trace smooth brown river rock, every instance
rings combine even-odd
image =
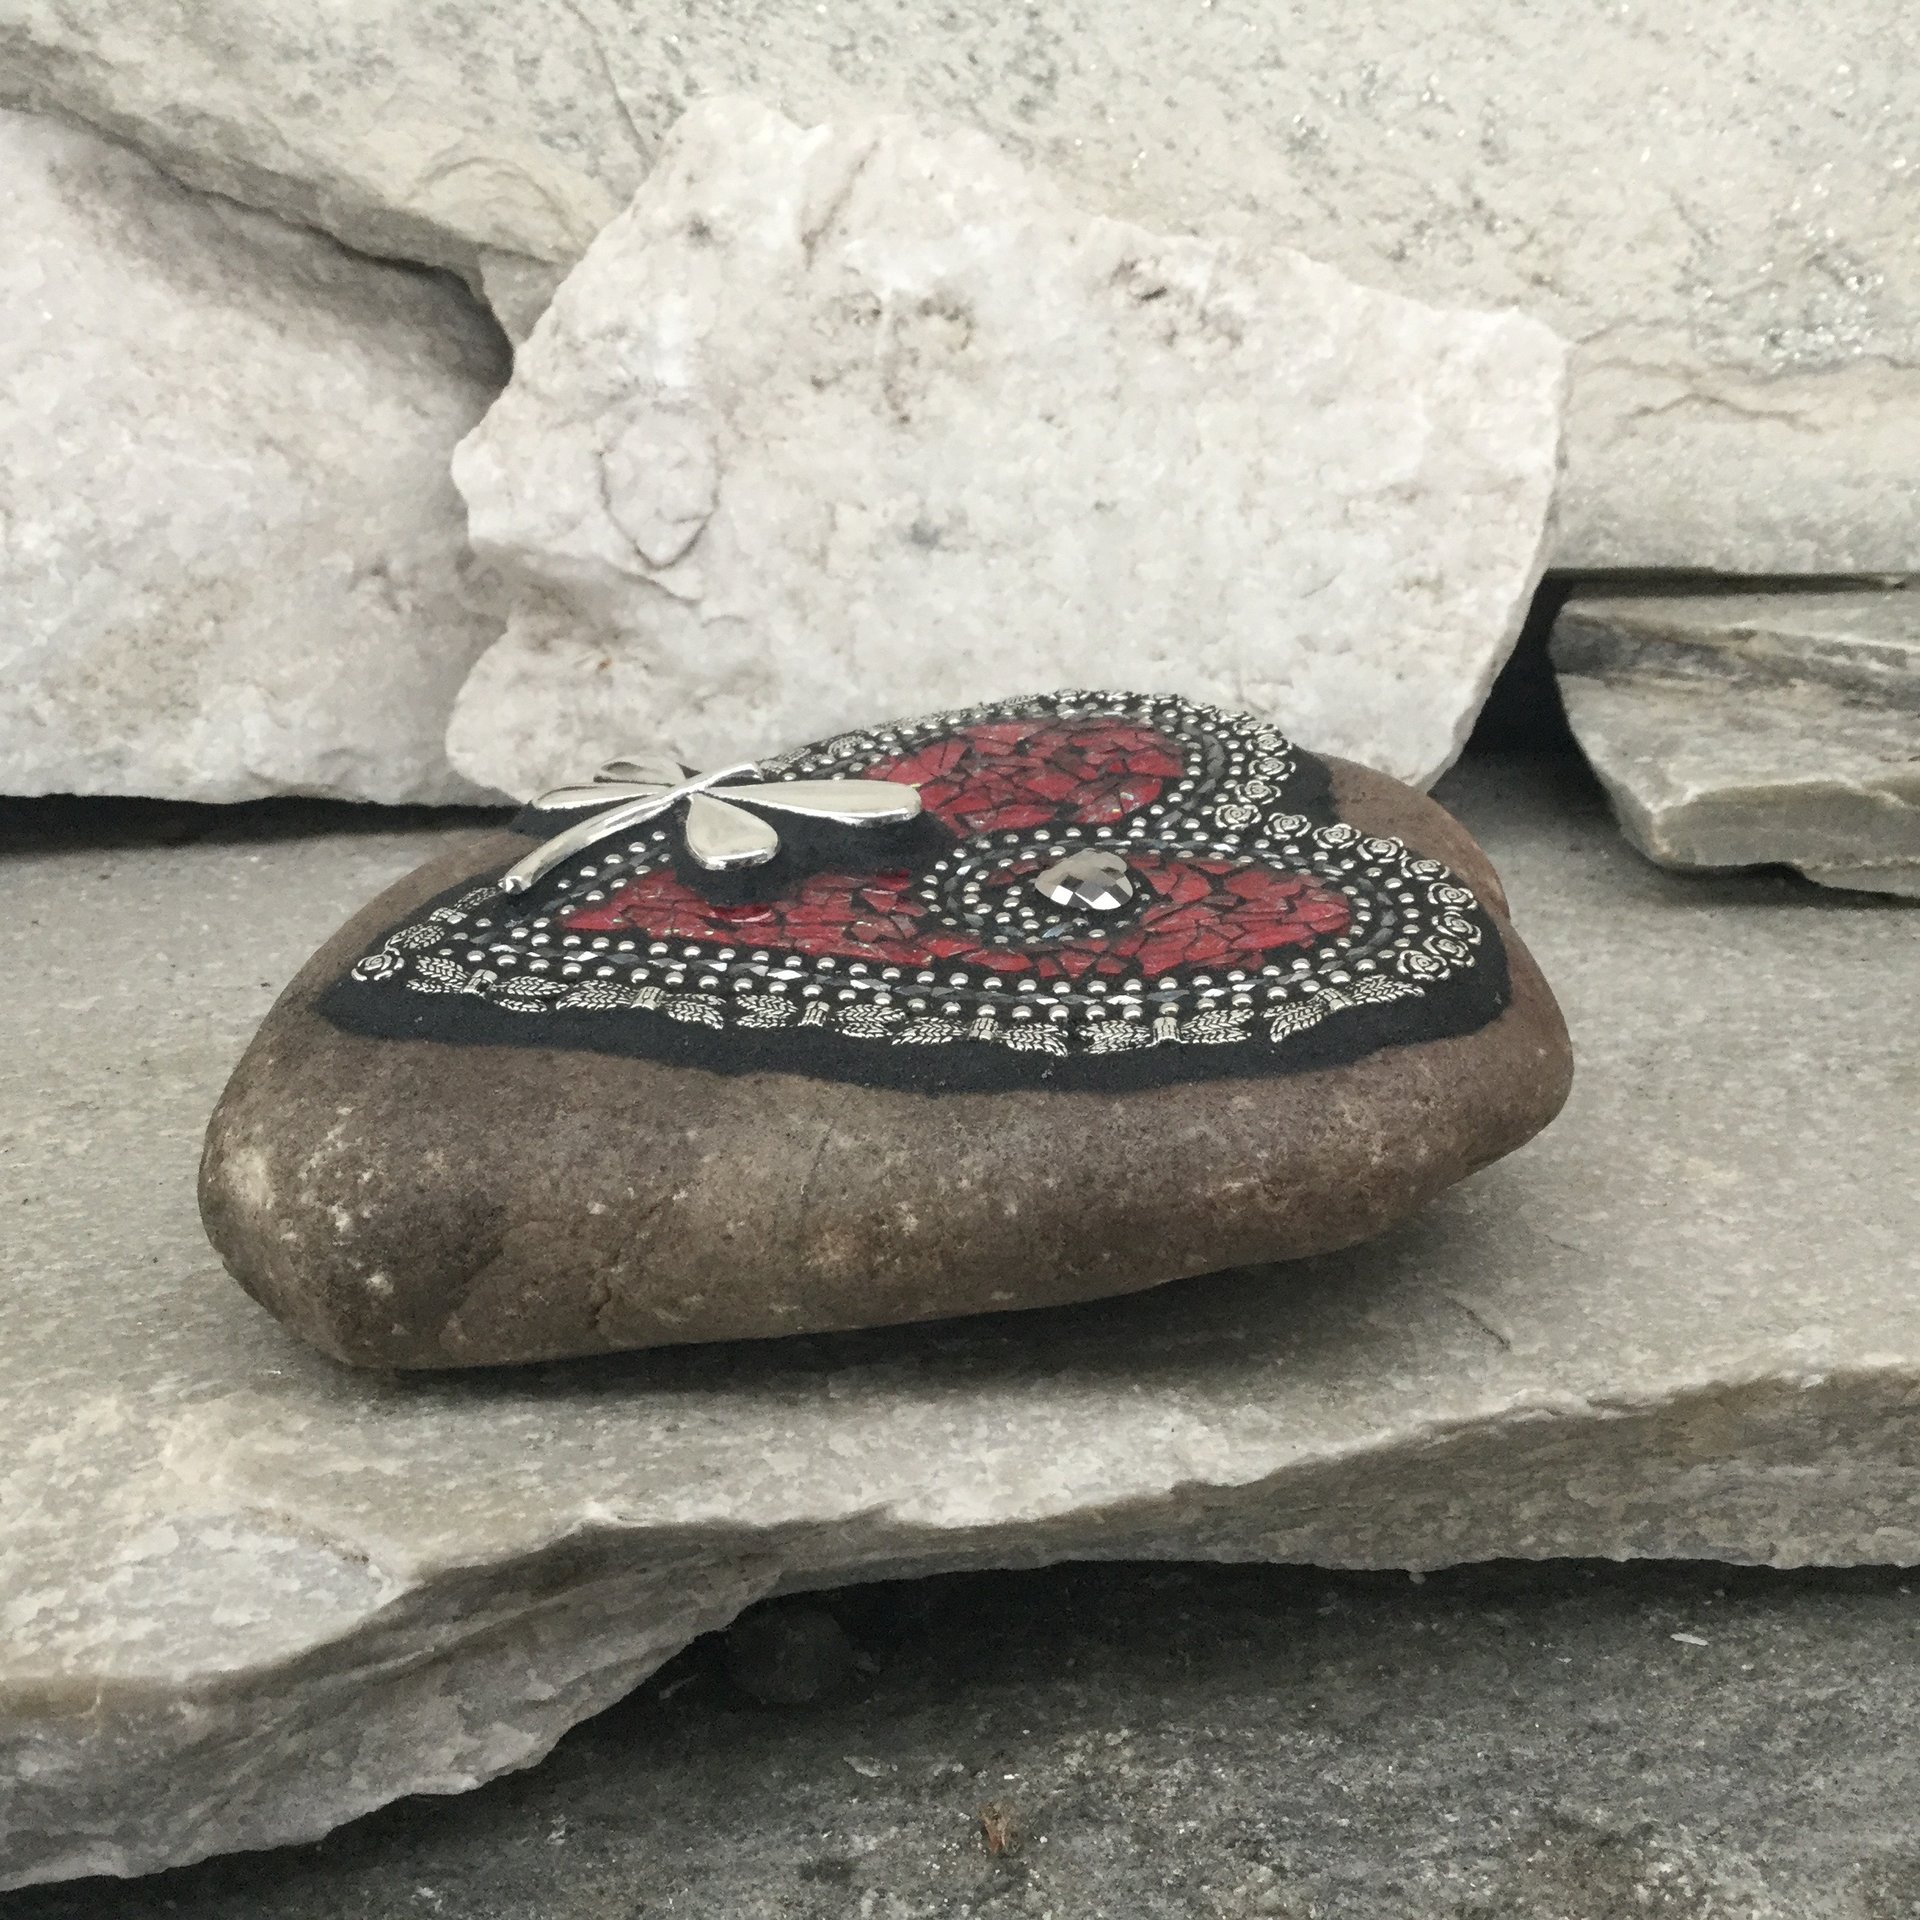
[[[318,952],[270,1012],[214,1114],[203,1159],[201,1208],[216,1249],[247,1290],[327,1352],[362,1365],[416,1368],[502,1363],[676,1343],[855,1328],[1088,1300],[1218,1269],[1324,1252],[1374,1234],[1546,1126],[1567,1096],[1572,1055],[1554,998],[1508,921],[1498,878],[1466,832],[1431,800],[1371,770],[1307,755],[1261,722],[1160,696],[1062,693],[857,733],[712,779],[732,798],[668,791],[683,770],[624,766],[602,795],[549,795],[507,830],[475,834],[371,903]],[[545,839],[587,822],[523,893],[498,884]]]

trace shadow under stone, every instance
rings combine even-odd
[[[1628,1914],[1896,1920],[1920,1898],[1910,1821],[1920,1778],[1920,1611],[1913,1575],[1890,1569],[1772,1573],[1703,1565],[1488,1565],[1412,1579],[1287,1567],[1085,1566],[892,1582],[813,1598],[836,1616],[858,1652],[851,1684],[809,1708],[756,1707],[729,1680],[721,1635],[698,1641],[627,1700],[567,1735],[545,1764],[455,1799],[402,1801],[313,1845],[213,1861],[131,1882],[95,1880],[0,1897],[4,1920],[401,1920],[602,1920],[674,1915],[901,1920],[996,1913],[1165,1920],[1194,1915],[1609,1920]]]

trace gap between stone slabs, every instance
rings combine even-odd
[[[1497,1563],[1416,1577],[1285,1567],[1124,1562],[882,1583],[767,1611],[688,1650],[625,1701],[569,1734],[545,1763],[454,1799],[411,1798],[309,1847],[228,1856],[125,1885],[81,1880],[0,1899],[10,1920],[420,1920],[628,1920],[670,1914],[737,1920],[952,1920],[970,1914],[1125,1920],[1625,1920],[1911,1920],[1920,1892],[1910,1813],[1920,1801],[1920,1745],[1886,1736],[1920,1720],[1913,1575],[1897,1568],[1766,1572],[1708,1564]],[[859,1676],[799,1714],[748,1705],[740,1648],[810,1619]],[[986,1809],[1010,1841],[990,1852]]]
[[[1294,1269],[1233,1274],[1069,1312],[422,1382],[351,1376],[297,1346],[209,1263],[193,1210],[192,1171],[207,1105],[276,987],[348,906],[420,859],[431,832],[129,851],[51,848],[11,859],[0,1046],[0,1206],[8,1223],[0,1344],[12,1377],[0,1405],[0,1875],[9,1884],[163,1865],[313,1835],[409,1791],[454,1791],[539,1756],[563,1731],[760,1593],[880,1574],[1080,1557],[1221,1557],[1409,1567],[1503,1555],[1690,1555],[1776,1564],[1920,1560],[1920,1040],[1898,1016],[1920,952],[1915,918],[1775,877],[1686,881],[1645,866],[1577,775],[1501,763],[1464,768],[1446,790],[1495,859],[1568,1013],[1581,1063],[1572,1105],[1549,1133],[1382,1242]]]

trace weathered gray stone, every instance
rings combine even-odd
[[[506,374],[496,329],[451,281],[354,257],[331,240],[178,187],[135,154],[58,123],[0,110],[0,791],[144,794],[209,801],[298,792],[393,801],[451,801],[482,793],[447,765],[443,731],[458,685],[498,625],[468,601],[463,517],[445,462]]]
[[[1157,228],[1241,228],[1422,300],[1523,307],[1577,343],[1569,476],[1558,559],[1565,564],[1901,571],[1920,548],[1920,490],[1910,452],[1920,426],[1920,188],[1907,78],[1920,61],[1920,21],[1896,0],[1785,9],[1739,0],[1490,14],[1480,0],[1357,10],[1336,0],[1178,8],[1059,0],[1018,8],[901,9],[878,0],[607,4],[602,0],[370,0],[320,13],[289,0],[201,0],[189,13],[104,0],[8,0],[0,10],[0,89],[136,139],[181,176],[326,227],[365,249],[448,264],[484,285],[517,330],[639,183],[685,104],[716,91],[753,90],[807,122],[881,106],[973,124],[1060,178],[1082,204]]]
[[[527,795],[629,750],[637,729],[694,765],[718,765],[789,739],[1066,683],[1177,691],[1282,721],[1293,738],[1424,785],[1455,756],[1522,619],[1539,574],[1558,446],[1562,347],[1547,330],[1516,315],[1443,311],[1368,291],[1299,256],[1164,236],[1079,212],[982,138],[874,119],[807,131],[753,102],[728,100],[689,113],[632,206],[597,239],[520,355],[509,388],[454,459],[477,551],[498,565],[514,597],[510,628],[463,689],[448,737],[454,763],[478,780]]]
[[[1482,1556],[1663,1555],[1785,1563],[1920,1560],[1913,1406],[1920,1389],[1920,1138],[1911,996],[1920,919],[1841,897],[1789,914],[1779,878],[1675,879],[1633,856],[1591,798],[1509,768],[1467,769],[1443,791],[1491,850],[1570,1015],[1582,1075],[1557,1126],[1384,1241],[1300,1268],[1203,1279],[1095,1308],[886,1334],[674,1352],[500,1376],[380,1380],[331,1366],[246,1302],[209,1259],[194,1215],[193,1172],[207,1107],[279,982],[353,903],[417,863],[433,835],[364,833],[129,853],[87,844],[15,850],[0,949],[13,990],[0,1003],[0,1340],[8,1375],[0,1406],[0,1853],[11,1881],[136,1869],[318,1832],[403,1792],[456,1790],[528,1760],[698,1632],[763,1594],[882,1572],[1112,1555],[1283,1559],[1415,1568]]]
[[[1894,591],[1665,598],[1575,598],[1559,614],[1551,646],[1569,721],[1609,791],[1626,834],[1649,857],[1674,868],[1709,868],[1785,862],[1826,885],[1920,896],[1920,593]]]

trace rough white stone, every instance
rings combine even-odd
[[[136,155],[54,122],[0,110],[0,792],[133,793],[213,801],[292,791],[388,801],[449,801],[479,793],[445,761],[444,726],[458,685],[499,625],[467,602],[462,509],[445,471],[449,452],[505,378],[497,333],[454,283],[353,257],[333,241],[177,187]]]
[[[1606,785],[1627,836],[1650,858],[1681,869],[1785,862],[1823,884],[1920,896],[1920,591],[1665,598],[1575,598],[1558,615],[1552,646],[1562,695],[1576,736]]]
[[[1217,0],[1205,6],[1086,0],[936,8],[852,0],[367,0],[319,10],[299,0],[199,0],[187,9],[101,0],[0,0],[0,89],[136,139],[182,176],[327,227],[368,250],[432,260],[468,273],[522,332],[554,282],[638,185],[683,106],[712,92],[754,91],[806,123],[879,107],[973,124],[1060,178],[1081,204],[1159,229],[1241,228],[1414,298],[1525,308],[1577,344],[1561,564],[1904,572],[1920,550],[1920,246],[1920,156],[1914,149],[1911,75],[1920,67],[1920,15],[1900,0],[1843,0],[1799,8],[1737,0],[1518,8],[1471,0],[1357,8],[1341,0]]]
[[[208,1258],[192,1178],[205,1114],[274,989],[348,910],[443,842],[437,834],[336,835],[147,852],[12,846],[0,935],[0,1435],[0,1875],[11,1882],[138,1869],[310,1835],[408,1791],[454,1791],[529,1760],[694,1634],[761,1593],[891,1572],[1106,1556],[1259,1559],[1380,1567],[1564,1554],[1872,1563],[1920,1561],[1914,1410],[1920,1403],[1920,1029],[1906,1014],[1920,957],[1920,918],[1838,895],[1821,912],[1783,911],[1794,882],[1668,876],[1627,849],[1587,788],[1466,767],[1443,789],[1491,851],[1567,1011],[1581,1065],[1570,1106],[1553,1128],[1382,1241],[1288,1269],[1219,1276],[1066,1312],[467,1376],[384,1378],[335,1368],[250,1304]]]
[[[1292,736],[1424,784],[1454,757],[1512,640],[1538,577],[1559,436],[1562,346],[1520,315],[1442,311],[1367,290],[1300,256],[1162,235],[1077,211],[976,133],[933,133],[892,118],[806,131],[754,102],[721,100],[690,112],[632,206],[600,235],[518,357],[513,383],[454,460],[477,551],[495,562],[515,598],[509,629],[463,690],[448,739],[454,762],[478,780],[525,794],[647,740],[708,766],[853,725],[1050,685],[1119,683],[1183,692],[1275,717]]]

